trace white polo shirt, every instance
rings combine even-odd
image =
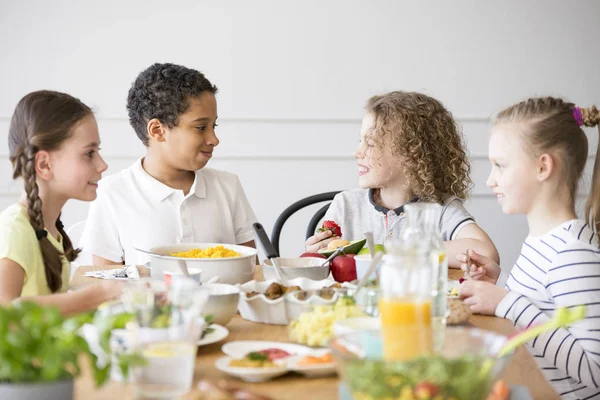
[[[135,164],[120,172],[102,179],[99,183],[97,199],[91,203],[89,212],[81,242],[86,252],[116,262],[125,261],[126,264],[143,264],[150,260],[148,256],[135,250],[135,247],[146,250],[156,246],[172,244],[209,242],[235,244],[245,243],[254,239],[252,225],[256,219],[237,176],[227,172],[206,168],[196,171],[193,184],[188,194],[184,196],[183,191],[171,188],[152,177],[142,167],[141,157]]]

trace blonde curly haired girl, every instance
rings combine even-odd
[[[463,201],[468,197],[472,184],[470,177],[470,167],[461,131],[448,110],[437,100],[424,94],[413,92],[396,91],[375,96],[368,100],[362,124],[360,142],[354,154],[358,164],[359,189],[342,192],[336,196],[324,219],[337,221],[346,240],[361,239],[368,230],[373,233],[375,242],[382,243],[388,238],[399,237],[402,230],[405,204],[418,201],[440,203],[444,208],[440,225],[443,238],[446,242],[451,267],[459,268],[460,264],[454,257],[469,248],[474,249],[493,259],[498,259],[497,250],[487,234],[475,223],[474,219],[463,206]],[[306,243],[307,252],[314,252],[328,245],[332,239],[330,230],[325,230],[309,238]]]

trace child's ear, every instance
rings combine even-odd
[[[552,174],[555,167],[553,158],[549,153],[545,153],[540,155],[538,159],[537,166],[537,180],[540,182],[547,180]]]
[[[147,132],[149,137],[158,142],[165,142],[165,136],[166,130],[164,126],[161,121],[156,118],[153,118],[148,122],[147,127]]]
[[[51,159],[50,155],[47,151],[41,150],[35,154],[34,163],[35,168],[36,176],[43,180],[50,180],[53,175],[51,167]]]

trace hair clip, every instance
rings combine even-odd
[[[64,228],[64,227],[63,223],[59,220],[57,220],[55,226],[56,224],[56,226],[59,230],[63,230]]]
[[[573,110],[573,116],[575,119],[578,126],[579,127],[581,127],[583,124],[583,117],[582,113],[581,108],[577,107],[574,107]]]
[[[40,240],[47,237],[48,232],[46,230],[42,229],[43,230],[36,230],[36,236],[38,240]]]

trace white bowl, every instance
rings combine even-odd
[[[356,266],[357,278],[359,280],[365,275],[371,263],[371,254],[361,254],[363,255],[358,255],[354,257],[355,262]],[[369,279],[376,279],[376,272],[380,270],[383,261],[380,261],[375,270],[369,277]]]
[[[190,243],[186,244],[174,244],[154,247],[150,249],[151,255],[151,276],[155,279],[164,280],[164,270],[180,271],[180,263],[185,263],[188,269],[197,267],[202,270],[201,282],[205,283],[213,277],[218,276],[221,283],[235,284],[247,282],[253,279],[254,271],[256,264],[257,250],[250,247],[237,245],[218,243]],[[170,256],[170,254],[183,251],[188,251],[192,249],[204,249],[217,246],[222,246],[235,251],[242,255],[238,257],[222,258],[187,258]]]
[[[284,300],[284,296],[274,300],[269,299],[263,294],[269,285],[277,280],[270,280],[260,282],[253,280],[240,286],[241,291],[238,308],[242,318],[253,322],[280,325],[288,325],[288,320]],[[328,287],[336,283],[335,281],[329,279],[317,281],[305,278],[297,278],[278,282],[287,286],[298,286],[305,290],[313,290]],[[250,298],[246,297],[246,293],[253,291],[261,293]]]
[[[203,286],[209,290],[209,298],[202,312],[202,316],[212,315],[214,323],[220,325],[224,326],[230,322],[237,312],[238,305],[240,294],[240,288],[234,285],[218,283],[208,284]]]
[[[379,318],[375,317],[355,317],[342,320],[336,321],[333,326],[334,335],[337,336],[360,331],[371,330],[379,330],[381,327],[381,322]]]
[[[324,263],[325,259],[314,257],[300,257],[298,258],[276,258],[278,264],[281,268],[284,274],[283,279],[291,279],[303,277],[315,280],[321,280],[325,279],[329,276],[330,270],[329,262],[325,266],[320,266]],[[265,280],[274,279],[278,279],[276,271],[272,264],[272,260],[268,259],[263,262],[262,270]]]

